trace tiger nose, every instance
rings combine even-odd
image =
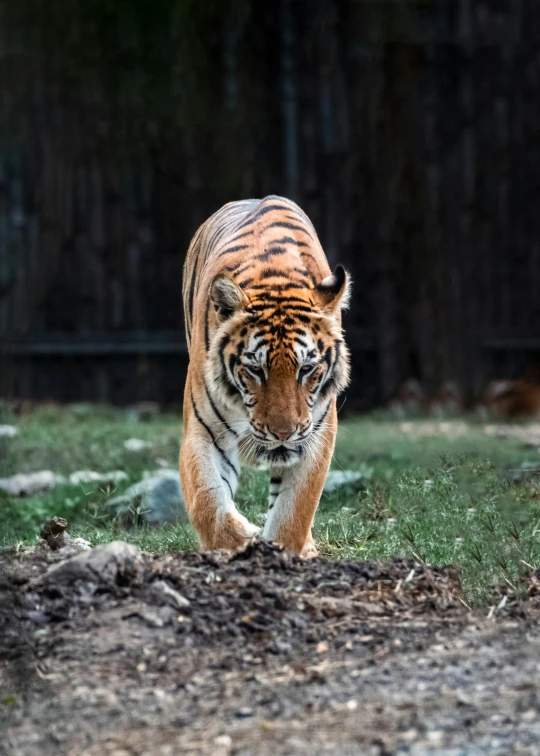
[[[297,428],[296,425],[281,423],[282,424],[270,425],[267,426],[270,433],[275,436],[280,440],[284,441],[291,437],[295,432]]]

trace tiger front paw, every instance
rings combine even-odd
[[[248,521],[244,516],[239,513],[234,514],[227,513],[216,521],[213,549],[225,549],[235,552],[244,549],[250,542],[255,537],[260,534],[261,529]]]
[[[305,544],[300,554],[301,558],[306,559],[311,559],[317,557],[319,554],[315,542],[313,538],[309,538]]]

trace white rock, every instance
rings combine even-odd
[[[85,539],[80,537],[75,538],[71,538],[68,545],[77,551],[80,552],[88,551],[92,549],[91,543]]]
[[[76,485],[94,483],[101,483],[105,484],[110,483],[117,483],[129,479],[126,473],[122,471],[112,471],[103,473],[99,473],[95,471],[83,470],[72,473],[69,477],[69,483],[74,486]],[[60,476],[58,476],[58,482],[64,479]]]
[[[14,437],[19,432],[15,426],[4,424],[0,424],[0,437]]]
[[[9,495],[19,497],[28,497],[44,491],[51,490],[56,485],[56,476],[51,470],[43,470],[41,471],[25,474],[21,473],[7,478],[0,479],[0,490],[4,490]]]
[[[353,486],[361,481],[366,482],[370,476],[363,472],[351,471],[346,470],[344,471],[332,471],[328,472],[324,487],[324,492],[329,493],[335,490],[339,487],[346,485]]]
[[[173,588],[164,580],[157,580],[152,583],[151,590],[151,594],[158,602],[167,604],[178,610],[184,609],[190,606],[190,601]]]
[[[118,574],[132,568],[134,563],[140,559],[141,553],[137,546],[120,541],[116,541],[101,545],[72,557],[57,565],[52,566],[41,576],[35,582],[47,581],[52,580],[58,583],[69,583],[77,579],[84,579],[92,581],[100,578],[106,582],[116,582]]]
[[[141,451],[152,446],[152,444],[148,442],[141,439],[134,438],[130,438],[124,442],[124,446],[126,450],[130,451],[137,452]]]
[[[153,471],[146,471],[143,475],[143,479],[130,487],[121,495],[109,500],[109,505],[121,512],[128,512],[130,508],[138,499],[141,503],[141,513],[148,523],[169,522],[175,524],[179,521],[186,521],[187,518],[178,470],[169,469],[160,469]]]

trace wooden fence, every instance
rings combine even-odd
[[[181,268],[190,237],[203,219],[229,199],[278,193],[297,199],[314,221],[332,264],[342,261],[351,269],[355,283],[353,305],[346,322],[353,353],[353,380],[348,406],[367,406],[388,398],[412,374],[432,388],[447,378],[456,380],[471,398],[491,376],[517,376],[540,352],[540,8],[534,0],[422,0],[406,3],[408,14],[396,28],[387,8],[396,4],[330,0],[282,0],[272,4],[249,2],[251,10],[238,27],[221,29],[213,43],[220,62],[212,116],[202,130],[182,128],[157,149],[155,145],[118,158],[113,125],[104,116],[99,130],[95,124],[99,101],[83,92],[68,106],[48,86],[26,108],[23,130],[16,137],[5,119],[0,147],[0,335],[3,345],[2,393],[29,398],[88,399],[125,403],[146,398],[180,402],[186,361],[181,310]],[[3,89],[9,88],[10,65],[4,64]]]

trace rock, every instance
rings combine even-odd
[[[74,538],[69,535],[70,534],[65,533],[64,536],[66,541],[66,545],[69,549],[74,551],[75,553],[79,553],[84,551],[88,551],[92,549],[91,543],[85,539],[80,537]]]
[[[0,424],[0,437],[14,437],[19,432],[15,426],[4,424]]]
[[[21,473],[7,478],[0,479],[0,490],[4,490],[8,495],[18,497],[28,497],[54,488],[58,485],[69,485],[76,486],[93,483],[98,485],[113,484],[127,480],[127,474],[122,471],[113,471],[102,473],[84,470],[75,472],[68,476],[58,475],[49,470],[44,470],[26,474]]]
[[[75,417],[81,419],[93,416],[95,412],[95,406],[90,403],[81,402],[79,403],[73,403],[69,405],[69,409]]]
[[[520,483],[533,480],[540,478],[540,467],[537,463],[524,461],[519,468],[510,469],[502,472],[498,476],[504,479],[509,480],[515,483]]]
[[[95,471],[81,470],[71,474],[68,479],[70,484],[75,486],[76,485],[93,483],[104,484],[111,484],[126,481],[128,477],[126,473],[118,470],[103,473],[99,473]],[[58,482],[66,481],[62,476],[58,476]]]
[[[164,580],[157,580],[152,583],[150,591],[153,598],[159,603],[168,605],[179,610],[184,610],[190,606],[189,600],[187,599],[174,589]]]
[[[124,442],[124,448],[129,451],[138,452],[143,450],[152,446],[152,444],[148,442],[141,439],[134,438],[130,438]]]
[[[96,582],[96,578],[108,583],[117,583],[120,576],[129,575],[133,570],[135,563],[140,559],[140,551],[137,546],[121,541],[114,541],[107,544],[101,545],[79,554],[51,567],[41,576],[32,583],[52,581],[61,585],[79,579]]]
[[[21,473],[7,478],[0,479],[0,490],[4,490],[8,495],[18,497],[28,497],[44,491],[51,490],[56,485],[56,478],[54,473],[49,470],[44,470],[26,474]]]
[[[136,422],[140,421],[143,422],[148,421],[160,413],[160,406],[157,402],[143,401],[126,409],[126,413],[127,419]]]
[[[65,535],[65,531],[67,527],[67,521],[63,518],[55,517],[46,522],[41,531],[40,536],[49,546],[53,551],[66,546]]]
[[[329,493],[334,491],[339,487],[346,485],[356,487],[360,487],[368,481],[371,476],[370,472],[346,471],[330,471],[327,476],[324,486],[324,492]]]
[[[243,707],[239,709],[238,709],[235,715],[238,718],[249,718],[253,716],[254,716],[254,712],[252,708],[248,707]]]
[[[132,510],[134,504],[140,503],[143,517],[149,523],[169,522],[175,524],[181,521],[187,521],[187,516],[178,471],[169,469],[162,469],[149,473],[145,473],[143,479],[129,488],[121,495],[109,500],[109,505],[114,508],[120,513],[127,513]]]

